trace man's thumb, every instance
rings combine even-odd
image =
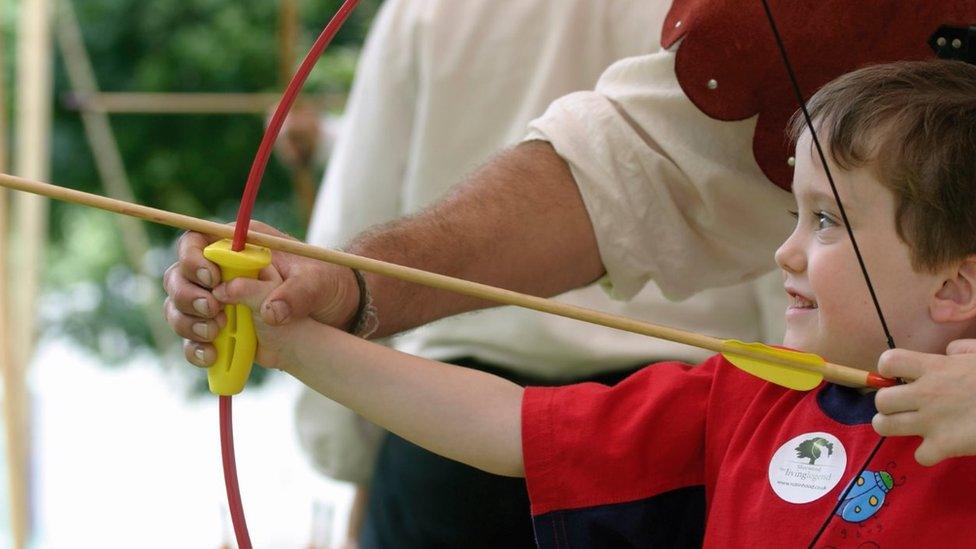
[[[321,299],[321,294],[308,285],[308,277],[296,276],[284,280],[282,284],[269,293],[261,310],[262,319],[269,325],[280,325],[288,323],[293,319],[298,319],[306,317],[318,307],[317,299]]]

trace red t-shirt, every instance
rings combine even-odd
[[[875,412],[872,395],[826,383],[810,393],[793,391],[753,378],[717,356],[696,367],[678,363],[660,363],[644,369],[612,388],[590,382],[561,388],[527,388],[523,401],[522,430],[526,478],[540,546],[643,544],[662,537],[647,531],[666,530],[668,525],[655,524],[647,510],[663,494],[703,486],[706,509],[705,545],[725,547],[806,547],[879,439],[869,422]],[[973,547],[976,543],[969,534],[976,520],[976,458],[957,458],[927,469],[914,462],[913,453],[920,441],[917,437],[889,438],[855,484],[819,542],[817,547]]]

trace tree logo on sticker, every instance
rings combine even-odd
[[[833,455],[833,443],[822,437],[817,437],[805,440],[798,445],[795,449],[797,458],[808,459],[810,465],[815,465],[817,460],[823,455],[825,449],[828,457]]]

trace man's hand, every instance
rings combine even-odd
[[[916,451],[915,458],[922,465],[930,466],[952,457],[976,455],[976,339],[967,339],[950,342],[946,355],[928,354],[898,349],[886,351],[879,360],[879,372],[886,377],[915,380],[907,384],[879,390],[876,399],[877,414],[872,423],[878,433],[885,436],[921,436],[923,441]]]
[[[319,149],[321,136],[321,124],[320,115],[317,109],[308,103],[297,102],[285,119],[275,144],[275,150],[281,162],[290,168],[306,168],[312,165]]]
[[[216,358],[216,351],[212,343],[226,320],[221,304],[211,291],[221,284],[219,267],[203,257],[203,249],[217,239],[200,233],[188,232],[182,235],[178,243],[178,260],[163,274],[164,289],[168,295],[164,309],[167,322],[177,334],[184,338],[184,354],[189,362],[202,367],[211,366]],[[297,319],[310,318],[321,323],[345,329],[350,324],[358,306],[359,292],[355,277],[350,269],[280,252],[272,252],[272,267],[281,283],[270,292],[259,308],[253,311],[267,326],[281,326]],[[250,227],[257,231],[287,238],[292,238],[263,223],[253,222]],[[236,283],[223,286],[224,299],[235,299]]]

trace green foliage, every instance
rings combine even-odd
[[[277,26],[279,2],[235,2],[224,0],[76,0],[75,7],[101,90],[154,92],[280,92]],[[120,237],[110,214],[53,202],[46,285],[47,301],[73,303],[68,307],[50,306],[44,320],[49,328],[68,335],[109,362],[121,361],[135,350],[152,346],[144,311],[147,284],[159,285],[162,270],[175,259],[171,248],[178,231],[147,224],[155,251],[146,259],[157,279],[144,280],[127,267]],[[226,221],[233,220],[246,176],[263,131],[263,117],[251,115],[112,115],[111,122],[138,202],[194,216]],[[104,194],[78,114],[64,102],[70,91],[61,58],[56,61],[52,181],[64,186]],[[304,90],[345,92],[350,86],[359,48],[380,0],[364,0],[319,62]],[[300,237],[305,232],[287,172],[272,159],[263,181],[255,216]],[[301,42],[295,51],[302,56],[341,2],[337,0],[307,0],[301,3]],[[7,32],[15,18],[5,14]]]

